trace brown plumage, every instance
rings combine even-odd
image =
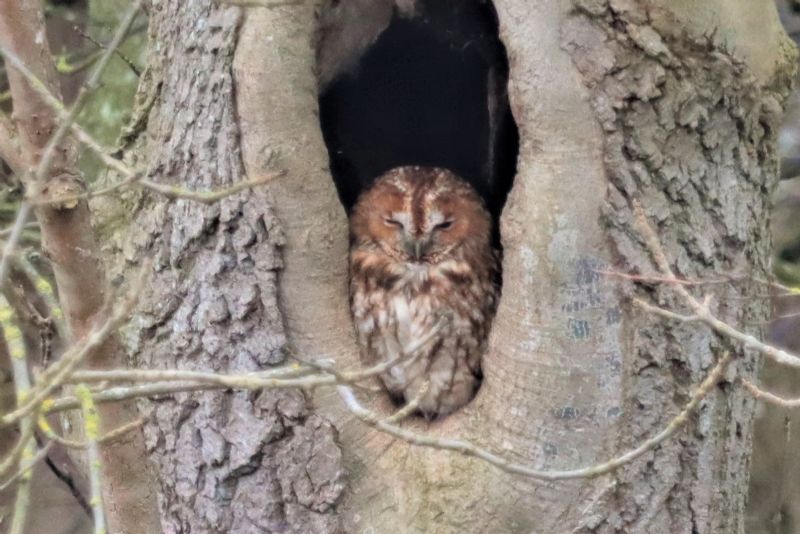
[[[491,218],[481,199],[470,185],[445,169],[418,167],[400,167],[383,174],[358,200],[351,215],[350,284],[351,308],[364,363],[369,366],[399,358],[403,361],[381,375],[381,380],[392,395],[408,402],[417,397],[426,381],[430,384],[419,402],[419,411],[428,416],[450,413],[470,401],[478,387],[481,374],[481,359],[498,298],[496,282],[497,256],[491,245]],[[431,334],[438,323],[442,327],[417,354],[407,354],[408,348]]]

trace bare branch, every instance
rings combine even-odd
[[[41,156],[38,160],[38,164],[33,180],[32,189],[33,197],[38,194],[37,188],[46,180],[58,148],[83,108],[88,98],[99,86],[102,75],[108,63],[130,27],[140,8],[142,0],[135,0],[125,15],[111,42],[99,59],[91,75],[81,87],[70,110],[63,116],[54,133],[48,141]],[[52,96],[45,83],[41,81],[17,54],[7,46],[0,46],[0,52],[8,65],[21,74],[28,82],[24,88],[12,80],[12,94],[16,93],[22,98],[18,100],[25,100],[29,88],[39,97],[44,99],[52,106],[55,101],[58,107],[62,107],[57,97]],[[18,47],[26,49],[27,57],[36,53],[28,42],[19,42]],[[51,70],[53,66],[43,69],[46,73]],[[30,36],[28,41],[34,37]]]
[[[26,461],[24,465],[19,468],[16,473],[7,480],[0,484],[0,492],[4,491],[9,488],[13,484],[19,480],[31,476],[31,470],[41,461],[47,457],[51,444],[47,444],[36,452],[35,456],[27,461]]]
[[[304,382],[305,378],[299,379],[295,377],[307,375],[315,370],[298,366],[290,366],[262,372],[239,374],[227,374],[211,372],[180,370],[117,369],[109,370],[93,370],[75,371],[66,382],[73,383],[116,383],[121,382],[144,383],[154,383],[175,381],[194,382],[200,384],[207,384],[225,388],[259,389],[288,380],[294,380],[289,387],[321,385],[313,382],[321,378],[319,374],[314,374],[309,382]],[[332,383],[331,378],[324,377],[325,383]]]
[[[4,113],[0,112],[0,158],[5,161],[15,174],[22,176],[26,171],[26,164],[16,138],[16,134],[14,126],[8,116]]]
[[[651,304],[635,297],[632,301],[635,305],[641,308],[645,311],[662,317],[669,320],[673,320],[679,322],[696,322],[701,320],[697,315],[682,315],[660,307]]]
[[[91,53],[81,58],[68,58],[66,53],[58,56],[55,66],[58,73],[62,75],[70,76],[81,72],[93,66],[102,53],[102,50],[96,50]]]
[[[262,185],[285,174],[285,171],[272,172],[256,178],[244,180],[229,187],[213,191],[193,191],[182,187],[158,183],[145,178],[143,171],[132,168],[119,159],[111,155],[111,151],[104,147],[74,121],[71,110],[67,111],[63,105],[16,55],[0,46],[0,51],[28,81],[45,103],[50,106],[64,124],[69,124],[69,129],[78,141],[86,146],[95,153],[104,165],[119,173],[124,178],[119,183],[97,190],[76,194],[61,194],[56,196],[43,197],[32,192],[29,196],[28,201],[36,206],[59,205],[72,205],[78,201],[109,194],[120,189],[137,184],[145,188],[170,198],[178,198],[208,204],[213,203],[246,189]]]
[[[376,414],[366,409],[359,403],[351,389],[346,386],[338,386],[337,389],[346,406],[356,417],[373,428],[414,445],[456,452],[483,460],[503,471],[531,478],[546,480],[561,480],[581,478],[594,478],[611,472],[650,451],[676,433],[688,421],[689,417],[722,377],[723,372],[731,360],[731,355],[727,352],[717,363],[708,375],[692,394],[690,400],[676,417],[672,419],[662,431],[642,443],[637,447],[609,461],[580,469],[560,471],[549,471],[539,470],[522,464],[514,463],[487,450],[462,440],[439,438],[422,435],[399,427],[379,418]]]
[[[8,227],[4,229],[0,230],[0,239],[4,239],[11,235],[13,231],[13,225],[12,227]],[[35,230],[39,228],[38,222],[30,222],[23,225],[22,231],[29,230]]]
[[[0,462],[0,478],[4,477],[14,468],[18,465],[24,453],[29,452],[35,437],[34,432],[34,426],[32,425],[22,425],[20,431],[20,435],[16,443],[12,448]],[[9,332],[16,335],[19,329],[14,322],[13,317],[13,310],[4,297],[0,292],[0,299],[2,299],[3,305],[0,309],[0,354],[4,359],[11,360],[12,356],[11,348],[8,341]],[[22,350],[24,355],[24,347],[15,346],[13,350],[15,355],[19,358],[19,351]],[[21,334],[13,344],[21,343]]]
[[[615,277],[638,282],[651,283],[657,283],[678,284],[687,286],[710,285],[723,284],[732,282],[742,278],[732,276],[720,279],[704,280],[690,280],[682,278],[674,277],[650,275],[640,275],[611,270],[593,270],[597,273],[606,276]]]
[[[140,398],[155,398],[166,395],[173,395],[178,393],[217,390],[222,388],[216,384],[178,381],[174,382],[165,382],[126,387],[119,387],[105,388],[100,391],[93,392],[93,397],[96,403],[111,403]],[[75,409],[81,407],[77,397],[68,395],[42,404],[42,411],[47,414]]]
[[[38,427],[45,436],[52,441],[68,448],[77,449],[86,449],[90,446],[88,441],[83,441],[71,440],[58,435],[50,425],[44,415],[40,415],[38,421]],[[123,425],[98,437],[96,443],[109,443],[115,441],[129,432],[141,427],[144,423],[144,418],[139,418]],[[76,398],[78,402],[81,400]]]
[[[24,343],[22,332],[14,319],[13,310],[3,294],[0,294],[0,331],[2,335],[5,351],[9,354],[12,368],[16,397],[18,406],[24,402],[30,395],[31,387],[31,381],[28,368],[27,353]],[[17,489],[12,522],[10,534],[20,534],[24,532],[30,506],[31,476],[30,470],[23,470]],[[22,449],[21,460],[26,464],[32,462],[36,455],[36,445],[34,440],[29,439]],[[20,422],[21,434],[25,435],[31,432],[33,422],[31,418],[25,418]]]
[[[106,534],[106,524],[102,493],[101,458],[98,443],[100,428],[100,419],[90,391],[85,385],[79,384],[75,389],[76,394],[81,402],[85,435],[88,443],[87,449],[89,462],[91,497],[90,502],[94,523],[94,534]]]
[[[137,296],[141,293],[145,278],[145,274],[151,265],[147,262],[142,270],[139,279],[127,297],[108,318],[104,323],[91,332],[79,343],[68,350],[59,361],[44,371],[40,377],[40,381],[32,392],[16,410],[0,417],[0,427],[11,425],[32,414],[52,392],[63,384],[71,375],[74,370],[91,354],[103,345],[118,329],[126,320],[135,303]]]
[[[16,443],[12,449],[0,462],[0,478],[2,478],[18,464],[24,451],[28,445],[34,438],[33,426],[31,425],[24,429]]]
[[[552,480],[597,477],[608,473],[636,459],[668,439],[687,423],[691,415],[720,379],[731,358],[731,354],[726,353],[692,394],[690,400],[662,431],[631,450],[609,461],[580,469],[561,471],[544,471],[514,463],[491,452],[464,441],[429,437],[405,430],[393,424],[411,413],[416,408],[413,401],[390,417],[383,419],[362,407],[349,387],[345,385],[339,385],[338,390],[348,409],[361,420],[381,431],[415,445],[454,451],[483,460],[505,471],[533,478]],[[144,373],[135,376],[124,371],[113,371],[108,376],[114,379],[129,379],[136,378],[149,382],[140,386],[109,388],[91,394],[95,402],[110,402],[137,397],[162,395],[188,391],[196,391],[229,387],[261,389],[275,387],[296,387],[300,384],[326,385],[338,380],[333,376],[312,376],[295,379],[274,378],[267,380],[257,374],[220,376],[209,373],[174,371],[134,371],[130,373]],[[50,412],[76,408],[80,400],[72,396],[45,403],[43,411]],[[104,372],[83,371],[75,374],[94,380],[100,380]],[[375,367],[363,372],[337,373],[343,378],[365,375],[374,372]],[[150,381],[158,378],[173,379],[177,377],[202,379],[203,381],[174,380],[154,383]],[[281,373],[288,373],[288,369],[281,369]]]
[[[280,176],[285,175],[285,171],[278,171],[256,178],[242,181],[229,187],[214,191],[203,192],[201,191],[192,191],[181,187],[158,183],[143,178],[138,181],[144,187],[169,198],[178,198],[208,204],[214,203],[241,191],[247,189],[264,184]]]
[[[746,390],[757,399],[784,408],[796,408],[800,407],[800,399],[786,399],[774,394],[761,389],[753,383],[743,378],[741,381]]]
[[[6,279],[11,259],[15,253],[16,247],[20,240],[24,229],[28,224],[28,220],[32,211],[31,205],[23,201],[17,213],[13,224],[5,241],[0,259],[0,286],[3,285]]]
[[[248,7],[275,8],[289,6],[297,6],[305,4],[308,0],[217,0],[219,4],[224,4],[233,6]]]
[[[411,344],[403,354],[369,368],[350,371],[334,371],[328,365],[308,366],[289,366],[265,372],[234,375],[197,371],[167,370],[141,370],[73,371],[65,381],[92,383],[141,382],[145,384],[136,386],[105,388],[92,394],[97,403],[107,403],[146,397],[154,397],[178,393],[231,388],[254,390],[282,388],[308,388],[345,383],[353,384],[378,375],[392,367],[417,358],[419,353],[437,334],[444,325],[443,318],[428,333]],[[79,408],[79,400],[73,396],[66,396],[61,398],[44,402],[41,408],[43,414]],[[0,420],[0,427],[7,416],[9,420],[13,414],[9,414]],[[324,374],[309,374],[318,369]]]
[[[98,50],[104,50],[108,48],[107,46],[99,42],[90,35],[82,30],[79,26],[74,26],[75,32],[98,48]],[[140,77],[141,72],[134,62],[118,49],[114,52],[131,70],[137,77]],[[126,37],[128,37],[136,33],[134,30],[131,30]]]
[[[44,82],[14,53],[0,44],[0,55],[4,56],[5,61],[14,67],[28,82],[31,88],[43,102],[55,112],[62,124],[67,124],[71,113],[62,103],[59,98],[52,93]],[[104,164],[127,177],[135,173],[120,160],[110,155],[110,150],[102,146],[74,121],[68,124],[71,131],[79,141],[95,152]]]
[[[62,342],[66,343],[68,339],[66,328],[63,319],[63,313],[57,299],[54,289],[48,280],[40,274],[27,258],[24,255],[18,254],[11,258],[15,266],[27,277],[29,282],[46,305],[49,311],[49,315],[46,319],[50,321],[54,328],[57,335]]]
[[[327,365],[308,363],[305,367],[289,366],[258,373],[234,374],[225,374],[212,372],[177,370],[130,370],[126,369],[74,371],[63,381],[72,383],[121,382],[133,382],[144,383],[154,387],[146,390],[150,395],[172,393],[169,388],[181,383],[184,387],[180,391],[193,391],[199,389],[213,389],[226,388],[252,390],[286,388],[309,388],[327,385],[352,384],[381,374],[393,367],[418,358],[423,348],[434,339],[445,323],[443,318],[425,335],[416,340],[407,347],[406,351],[389,360],[381,362],[369,368],[361,368],[349,371],[338,371]],[[13,421],[11,413],[0,419],[0,426],[7,421]],[[99,393],[95,398],[99,402],[106,400]],[[168,387],[155,388],[159,383],[168,384]],[[322,373],[308,374],[317,368]],[[50,411],[47,405],[44,411]]]
[[[36,60],[37,69],[51,80],[50,85],[55,85],[52,65],[41,58],[49,58],[49,49],[45,43],[37,42],[34,36],[43,26],[38,5],[26,4],[16,1],[3,2],[0,14],[0,34],[5,34],[0,41],[0,51],[9,67],[9,80],[15,100],[15,112],[25,126],[22,130],[27,146],[23,147],[27,154],[27,159],[36,163],[36,170],[29,182],[29,194],[36,196],[48,177],[58,149],[89,95],[99,84],[101,75],[115,48],[121,40],[139,9],[142,0],[136,0],[124,19],[107,51],[103,54],[91,76],[80,90],[72,107],[46,142],[43,152],[39,156],[39,147],[50,128],[41,128],[39,124],[43,119],[38,117],[41,113],[37,106],[43,93],[48,94],[47,83],[40,81],[15,52],[24,52],[25,60]],[[7,273],[9,259],[21,235],[23,227],[27,221],[31,208],[27,202],[23,202],[16,219],[11,235],[7,239],[0,264],[0,284],[4,280]],[[60,150],[59,158],[63,158],[69,150]],[[22,28],[11,27],[16,23]],[[65,167],[73,166],[66,162]]]
[[[50,159],[54,154],[56,148],[66,136],[89,97],[100,85],[101,77],[114,53],[124,38],[140,10],[142,0],[134,0],[120,23],[111,42],[99,59],[91,75],[81,87],[67,115],[60,123],[58,128],[46,147],[36,173],[35,181],[41,183],[45,180],[50,164]],[[39,192],[34,190],[34,197]]]
[[[779,364],[800,368],[800,357],[761,341],[754,336],[740,331],[719,319],[712,314],[707,303],[699,302],[683,285],[676,283],[670,283],[671,287],[685,302],[692,311],[697,321],[701,322],[719,334],[740,342],[747,348],[755,350]],[[638,230],[645,241],[647,247],[658,269],[665,278],[672,280],[676,279],[655,231],[649,223],[640,204],[634,203],[634,211]]]
[[[388,417],[384,419],[384,422],[391,424],[400,422],[410,416],[417,408],[422,399],[427,393],[430,387],[430,381],[426,380],[415,397],[404,406]]]

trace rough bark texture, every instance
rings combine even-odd
[[[161,475],[160,501],[165,532],[336,532],[339,524],[332,510],[344,484],[333,426],[311,412],[301,391],[277,391],[260,393],[234,392],[171,396],[144,407],[153,416],[145,432],[150,455]],[[210,207],[185,201],[168,202],[158,197],[145,197],[135,217],[136,229],[128,236],[125,257],[134,264],[146,255],[155,258],[155,271],[130,338],[136,365],[157,368],[211,369],[221,371],[255,371],[286,361],[286,339],[278,308],[277,271],[282,267],[281,250],[285,239],[270,200],[257,193],[243,193]],[[243,179],[231,68],[241,16],[239,8],[214,7],[211,2],[153,2],[150,13],[152,51],[140,100],[147,140],[141,143],[153,179],[197,189],[218,188]]]
[[[594,113],[605,133],[604,162],[610,184],[602,218],[611,247],[613,264],[617,269],[653,272],[633,230],[629,201],[639,198],[658,231],[678,275],[709,280],[722,273],[762,278],[768,274],[771,242],[767,224],[771,193],[778,177],[774,134],[790,84],[793,47],[784,36],[771,3],[751,3],[715,10],[705,5],[583,1],[566,22],[563,41],[588,88]],[[690,433],[661,447],[647,462],[637,462],[619,474],[616,489],[593,501],[582,517],[579,532],[742,532],[755,403],[741,390],[726,385],[704,403]],[[665,422],[671,406],[684,401],[687,384],[698,382],[712,358],[727,346],[697,327],[675,327],[627,311],[624,316],[623,369],[620,428],[624,429],[611,448],[630,446],[651,432],[655,421]],[[750,281],[720,287],[707,286],[697,293],[713,295],[716,312],[725,320],[748,329],[768,315],[767,303],[754,297],[764,290]],[[750,378],[757,372],[757,359],[736,349],[740,356],[730,374]],[[638,294],[671,305],[670,291],[660,288]]]
[[[502,220],[505,290],[484,364],[485,381],[475,401],[461,412],[436,422],[411,421],[408,426],[432,435],[468,438],[516,460],[547,468],[571,468],[604,460],[657,431],[678,409],[725,344],[697,326],[674,327],[629,308],[626,298],[634,293],[675,305],[667,289],[640,290],[596,272],[606,267],[652,273],[651,263],[631,225],[630,198],[641,199],[680,275],[713,278],[724,272],[764,275],[768,257],[767,200],[775,179],[774,128],[788,86],[790,50],[768,2],[681,2],[496,0],[511,67],[510,97],[521,136],[519,172]],[[248,370],[283,361],[286,345],[304,357],[334,357],[342,367],[356,363],[346,292],[347,223],[326,168],[326,157],[315,113],[316,85],[313,73],[313,9],[310,5],[250,10],[236,48],[238,11],[174,0],[152,6],[153,55],[144,93],[154,102],[147,124],[152,177],[193,187],[219,186],[240,178],[239,127],[245,168],[251,178],[275,166],[290,170],[260,193],[242,194],[213,208],[146,198],[127,256],[132,262],[149,252],[159,265],[133,341],[141,365]],[[346,532],[530,532],[741,533],[754,403],[728,383],[707,399],[689,429],[624,469],[600,480],[542,483],[502,474],[476,461],[392,441],[351,420],[325,391],[316,394],[317,411],[337,422],[349,487],[344,494],[334,428],[312,412],[299,393],[183,395],[153,404],[155,423],[147,429],[152,456],[161,471],[164,523],[169,531],[336,531],[335,505]],[[749,283],[712,287],[719,314],[737,325],[766,316],[760,302],[739,299],[757,292]],[[740,355],[733,370],[751,377],[758,367],[753,355]],[[235,46],[235,102],[230,68]]]

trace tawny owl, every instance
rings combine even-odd
[[[481,373],[481,359],[498,298],[497,273],[497,255],[491,243],[492,220],[481,199],[471,186],[446,169],[401,166],[384,174],[357,201],[351,214],[350,285],[351,308],[364,363],[370,366],[399,358],[403,361],[380,376],[390,394],[407,402],[419,397],[419,410],[427,416],[448,414],[471,400],[479,384]],[[429,336],[430,340],[415,354],[407,354],[408,349]]]

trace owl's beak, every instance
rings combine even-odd
[[[411,238],[404,241],[404,246],[407,254],[409,254],[413,259],[417,261],[423,258],[430,248],[431,244],[431,240],[426,238],[419,238],[417,239]]]

